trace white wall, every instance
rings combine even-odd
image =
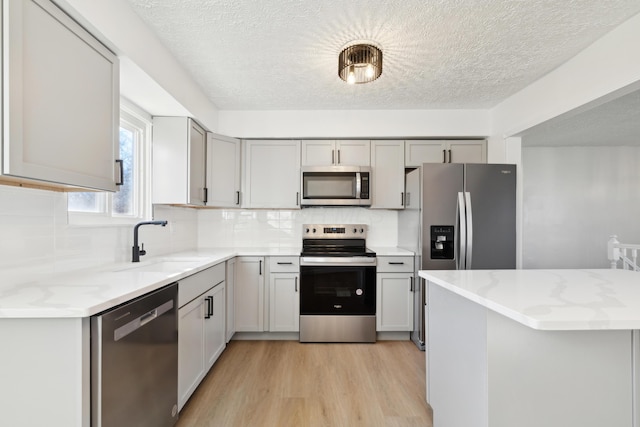
[[[65,193],[8,186],[0,186],[0,257],[0,270],[3,274],[12,269],[27,268],[31,271],[67,271],[119,262],[130,261],[133,236],[133,225],[83,226],[69,225],[67,219],[67,200]],[[150,256],[167,254],[173,251],[193,249],[197,242],[197,219],[195,210],[181,208],[159,207],[154,214],[157,219],[167,219],[169,223],[168,227],[150,226],[141,227],[140,236]]]
[[[365,138],[442,137],[483,137],[490,134],[490,123],[488,110],[330,110],[310,111],[306,110],[296,111],[223,111],[219,112],[220,122],[220,133],[240,138],[310,138],[314,137],[339,138]]]
[[[195,118],[210,131],[218,131],[218,109],[204,94],[201,89],[191,76],[173,56],[157,37],[136,14],[125,0],[55,0],[58,4],[121,57],[125,57],[126,64],[121,69],[121,76],[123,95],[153,115],[188,115]],[[151,101],[162,100],[158,106]]]
[[[503,101],[491,111],[492,127],[492,134],[501,137],[512,136],[552,118],[582,107],[590,103],[607,100],[608,95],[615,93],[619,96],[640,87],[640,50],[637,46],[640,42],[640,13],[620,25],[598,40],[567,62],[517,93]]]
[[[640,147],[527,147],[523,148],[524,191],[523,196],[523,268],[608,268],[607,251],[607,241],[610,235],[617,234],[622,243],[640,243],[640,228],[637,223],[640,210]]]
[[[369,226],[367,241],[367,246],[397,246],[397,212],[393,211],[362,208],[344,208],[307,208],[299,210],[276,210],[204,209],[198,210],[198,246],[203,247],[301,247],[303,224],[365,224]]]

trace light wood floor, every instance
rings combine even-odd
[[[432,426],[431,410],[425,399],[425,353],[419,351],[411,341],[380,341],[374,344],[303,344],[293,341],[232,341],[181,412],[177,427],[216,427],[220,426],[263,427],[316,427]]]

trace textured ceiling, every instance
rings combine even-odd
[[[523,146],[600,146],[605,145],[628,146],[640,146],[640,91],[636,91],[599,106],[570,117],[558,117],[527,130],[522,136]]]
[[[490,108],[560,65],[619,24],[640,11],[640,1],[636,0],[273,0],[266,1],[213,0],[127,0],[191,74],[214,104],[223,110],[378,109],[447,109]],[[350,86],[337,77],[337,56],[344,44],[357,39],[373,40],[382,47],[384,56],[383,75],[373,83]]]

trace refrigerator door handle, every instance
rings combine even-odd
[[[466,220],[466,232],[467,236],[466,256],[465,269],[472,269],[472,260],[473,238],[473,230],[472,211],[472,207],[471,200],[469,192],[465,192]]]
[[[456,267],[457,270],[461,270],[466,269],[465,263],[466,259],[466,243],[467,239],[466,234],[466,223],[465,202],[464,193],[458,191],[458,202],[456,208],[456,225],[458,229],[457,238],[455,239],[454,248]]]

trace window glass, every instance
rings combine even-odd
[[[73,211],[91,213],[99,213],[103,211],[103,204],[104,194],[95,192],[73,192],[68,194],[68,210]]]
[[[119,191],[113,195],[112,213],[115,215],[135,215],[136,211],[135,206],[135,191],[136,185],[135,181],[134,168],[136,161],[135,147],[138,135],[136,130],[125,127],[120,127],[119,133],[120,153],[120,158],[122,161],[124,184],[119,187]]]

